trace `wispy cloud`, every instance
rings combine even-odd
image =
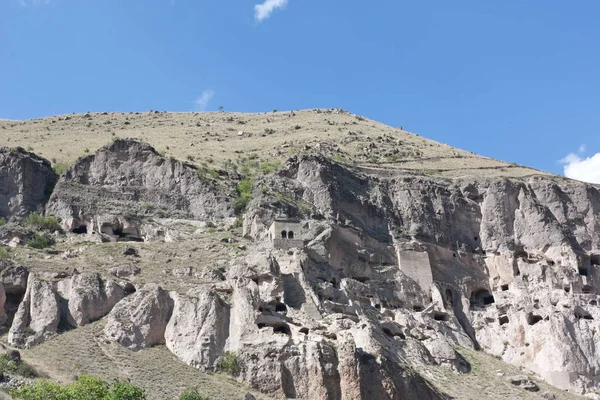
[[[195,105],[198,110],[202,111],[206,110],[207,107],[209,103],[213,98],[215,94],[214,90],[206,89],[201,94],[194,102]]]
[[[17,0],[18,2],[22,7],[35,6],[43,5],[51,3],[50,2],[50,0]]]
[[[588,157],[584,157],[583,153],[585,152],[587,146],[583,145],[579,147],[579,154],[571,153],[561,160],[560,161],[564,166],[564,173],[566,177],[592,183],[596,183],[600,184],[600,152]]]
[[[288,0],[266,0],[262,3],[254,5],[255,17],[256,21],[261,22],[266,19],[270,17],[273,12],[277,9],[283,8],[288,4]]]

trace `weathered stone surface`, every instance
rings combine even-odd
[[[141,268],[135,265],[131,264],[127,264],[118,266],[109,269],[109,273],[119,278],[123,278],[130,279],[135,277],[141,272]]]
[[[70,279],[63,280],[57,283],[57,287],[58,295],[67,302],[66,322],[73,327],[82,326],[106,316],[118,302],[125,297],[125,291],[113,281],[109,280],[103,280],[98,273],[82,273],[73,275]]]
[[[8,341],[11,346],[26,348],[44,341],[49,337],[56,333],[60,320],[60,310],[59,301],[56,291],[56,286],[54,282],[42,280],[30,274],[28,281],[27,289],[23,300],[19,306],[8,335]]]
[[[124,290],[111,280],[103,280],[98,274],[90,273],[76,274],[69,278],[58,281],[49,281],[30,274],[28,279],[27,288],[23,299],[19,305],[9,332],[9,344],[16,347],[29,347],[42,342],[62,329],[85,325],[106,315],[119,300],[124,297]]]
[[[141,233],[135,219],[122,217],[134,210],[139,210],[140,214],[146,215],[158,212],[163,216],[203,219],[210,217],[223,217],[233,215],[228,199],[221,197],[199,178],[195,168],[182,162],[161,157],[150,145],[130,140],[120,139],[100,149],[96,154],[82,158],[65,172],[57,184],[47,207],[48,211],[66,221],[70,221],[70,227],[85,225],[88,233],[103,233],[113,240],[139,240]]]
[[[57,175],[53,170],[49,161],[21,148],[0,147],[0,217],[24,216],[33,211],[42,211],[58,179]]]
[[[109,314],[107,323],[104,332],[107,338],[133,350],[138,350],[164,342],[165,329],[173,311],[173,301],[169,294],[158,285],[150,284],[139,289],[132,295],[120,301]]]
[[[0,273],[0,280],[4,286],[6,293],[13,294],[24,293],[27,287],[27,283],[29,272],[26,267],[20,266],[16,266],[12,265],[3,269]]]
[[[222,355],[229,333],[229,312],[230,306],[226,303],[215,293],[204,287],[190,291],[186,296],[174,295],[174,303],[173,314],[166,328],[165,334],[166,346],[183,361],[192,366],[203,369],[209,369],[215,366],[215,362]]]

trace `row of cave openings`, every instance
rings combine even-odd
[[[143,242],[144,240],[137,234],[130,232],[126,232],[121,228],[115,228],[111,225],[103,225],[101,228],[101,232],[108,235],[113,236],[117,236],[117,242]],[[87,225],[83,224],[71,230],[72,233],[77,234],[82,234],[84,235],[88,233]],[[293,232],[292,235],[293,238]]]

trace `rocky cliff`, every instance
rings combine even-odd
[[[0,217],[23,216],[34,211],[42,211],[56,183],[58,176],[53,170],[49,161],[42,158],[19,147],[12,148],[0,147],[0,195]]]
[[[346,162],[310,145],[276,171],[253,172],[250,193],[242,192],[239,183],[249,172],[223,171],[216,182],[204,180],[195,165],[164,158],[148,145],[130,140],[119,140],[76,162],[61,177],[46,206],[46,213],[61,217],[67,234],[56,238],[64,252],[55,265],[75,267],[60,273],[46,262],[37,264],[16,252],[3,273],[0,299],[17,306],[7,339],[13,347],[32,347],[97,320],[105,321],[97,340],[115,343],[139,353],[162,343],[183,362],[204,372],[224,370],[269,397],[316,399],[445,399],[452,397],[424,374],[428,367],[441,366],[459,374],[469,375],[473,367],[458,350],[466,348],[487,352],[533,373],[560,389],[591,394],[600,389],[600,358],[595,345],[599,331],[600,249],[600,192],[598,187],[532,171],[509,177],[446,176]],[[122,255],[94,253],[112,243],[99,243],[75,252],[70,245],[89,241],[136,241]],[[237,224],[232,225],[233,203],[244,194],[249,201]],[[0,167],[0,179],[21,182],[12,168]],[[174,251],[188,243],[197,243],[186,257]],[[167,251],[159,276],[154,271],[155,259]],[[150,257],[148,252],[167,240],[169,248]],[[222,247],[230,255],[213,260],[208,256]],[[129,265],[117,266],[118,257],[127,257]],[[196,265],[187,264],[197,252],[201,256]],[[171,229],[181,233],[175,238],[164,234]],[[23,204],[35,202],[26,195]],[[52,186],[52,174],[44,184]]]

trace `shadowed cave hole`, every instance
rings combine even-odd
[[[423,311],[423,306],[419,305],[415,305],[412,307],[415,312],[419,312]]]
[[[280,334],[291,335],[291,333],[290,329],[288,325],[283,325],[279,326],[274,326],[273,328],[273,332],[277,334]]]
[[[498,320],[500,325],[503,325],[509,323],[509,317],[505,315],[501,316],[500,316]]]
[[[87,234],[87,227],[86,225],[82,225],[72,230],[72,233],[79,234]]]
[[[593,306],[597,306],[598,302],[597,304],[597,300],[592,300],[588,303]]]
[[[353,277],[353,279],[359,282],[364,283],[368,282],[371,279],[367,277],[354,276],[356,277]]]
[[[307,335],[309,334],[309,329],[305,327],[304,327],[300,329],[299,332],[304,334]]]
[[[434,320],[438,321],[442,321],[445,322],[450,320],[448,319],[450,319],[448,314],[441,312],[435,312],[434,315]]]
[[[505,284],[501,285],[501,290],[503,291],[507,291],[509,290],[509,286],[508,284]]]
[[[275,306],[275,311],[278,312],[286,312],[287,310],[287,308],[285,304],[283,303],[277,303]]]
[[[492,294],[486,289],[478,289],[480,290],[473,291],[471,295],[470,301],[471,307],[483,307],[495,303],[495,300]]]
[[[527,322],[530,326],[534,325],[543,320],[543,317],[530,313],[528,313],[527,316]]]
[[[600,267],[600,255],[591,255],[590,257],[590,261],[592,265],[599,265]]]
[[[584,276],[589,276],[589,270],[585,267],[579,267],[578,270],[579,275]]]

